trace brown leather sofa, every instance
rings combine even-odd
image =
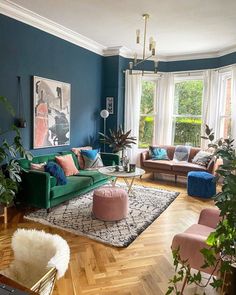
[[[208,172],[213,174],[215,170],[215,159],[211,160],[207,167],[192,163],[192,160],[197,153],[202,149],[198,148],[191,148],[190,151],[188,162],[177,162],[173,161],[174,154],[175,150],[175,146],[157,146],[163,148],[167,149],[167,154],[170,160],[154,160],[150,159],[149,153],[149,149],[141,153],[140,164],[141,164],[141,168],[148,172],[158,173],[169,174],[175,175],[175,181],[177,180],[177,176],[187,176],[188,172],[193,171],[203,171]]]

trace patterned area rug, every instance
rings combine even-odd
[[[132,190],[132,194],[129,198],[129,213],[127,218],[120,221],[110,222],[104,222],[96,219],[91,213],[92,205],[92,198],[93,192],[90,192],[82,196],[80,196],[53,208],[51,212],[47,213],[45,209],[41,209],[26,215],[25,218],[34,221],[69,231],[75,234],[85,236],[98,241],[111,245],[119,247],[126,247],[138,237],[174,200],[178,196],[178,192],[167,191],[158,189],[150,188],[134,185]]]

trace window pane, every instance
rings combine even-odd
[[[153,135],[154,125],[154,116],[140,116],[139,131],[139,148],[145,148],[152,144]]]
[[[156,83],[152,81],[143,81],[142,84],[142,88],[141,105],[141,109],[140,113],[143,114],[153,114],[154,110],[154,99],[155,93]]]
[[[198,147],[200,146],[201,128],[201,126],[202,120],[199,118],[179,117],[175,119],[174,126],[174,145],[185,145],[185,144],[193,146]]]
[[[195,115],[201,115],[202,101],[203,81],[201,80],[190,80],[188,81],[184,81],[176,83],[175,84],[175,95],[174,114],[177,115],[184,115],[188,114]]]

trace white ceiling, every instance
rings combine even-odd
[[[217,52],[236,46],[236,0],[83,0],[10,0],[15,3],[63,26],[87,37],[106,47],[124,46],[132,50],[141,52],[141,48],[135,44],[135,32],[138,27],[143,33],[143,26],[142,13],[150,13],[150,18],[147,31],[148,37],[152,36],[156,39],[158,54],[166,57]]]

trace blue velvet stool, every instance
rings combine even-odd
[[[211,174],[207,172],[196,171],[192,171],[188,173],[187,185],[187,189],[188,195],[195,197],[208,198],[210,198],[216,194],[216,183],[214,180],[215,177]]]

